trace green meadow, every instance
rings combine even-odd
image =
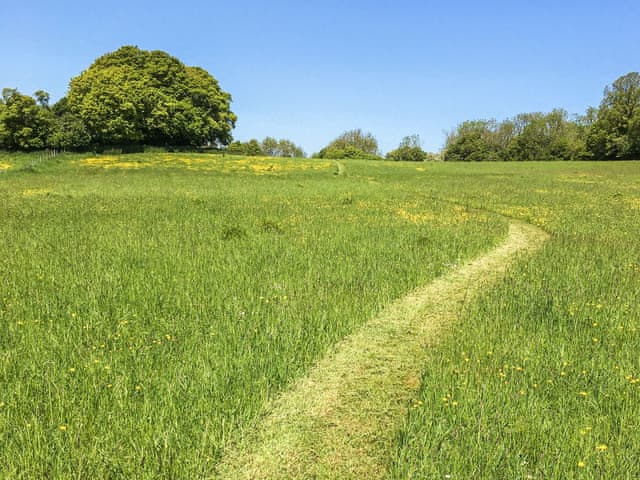
[[[334,345],[399,297],[498,245],[506,236],[510,217],[536,224],[552,235],[543,249],[512,267],[506,277],[463,308],[457,320],[428,352],[419,392],[407,407],[406,424],[399,425],[390,478],[639,478],[640,310],[636,297],[640,289],[640,164],[631,162],[492,163],[464,164],[257,158],[178,153],[150,153],[119,156],[65,155],[43,159],[35,155],[0,155],[0,478],[214,478],[225,447],[251,428],[266,405],[300,378]]]

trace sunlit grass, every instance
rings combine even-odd
[[[411,402],[391,473],[396,478],[638,478],[640,398],[640,308],[636,297],[640,289],[640,163],[448,164],[345,161],[340,176],[336,164],[312,161],[177,154],[123,156],[65,156],[38,163],[35,156],[0,154],[0,163],[10,165],[0,177],[0,478],[197,478],[212,473],[225,445],[251,424],[265,403],[288,386],[333,345],[393,299],[496,244],[507,233],[505,215],[538,224],[553,236],[541,253],[516,265],[501,283],[464,308],[456,325],[429,354],[420,394]]]
[[[300,159],[261,157],[248,157],[218,154],[214,155],[176,153],[150,154],[109,155],[93,156],[79,160],[79,164],[86,167],[94,167],[107,169],[130,170],[168,168],[176,168],[197,171],[208,171],[226,173],[248,172],[258,174],[281,174],[293,171],[316,170],[330,170],[334,167],[334,163],[329,161]]]
[[[397,297],[497,243],[506,233],[506,222],[497,217],[430,198],[415,170],[385,168],[387,178],[380,178],[364,163],[354,163],[347,175],[335,175],[336,168],[290,168],[298,160],[230,159],[248,167],[232,173],[218,168],[217,157],[190,155],[192,165],[213,165],[195,172],[179,161],[170,168],[155,165],[164,155],[140,155],[119,159],[151,165],[141,169],[88,167],[84,156],[58,157],[33,169],[9,171],[0,178],[0,326],[0,478],[198,478],[212,473],[226,443],[251,423],[265,403],[301,375],[332,345]],[[277,175],[263,175],[250,165],[283,164]]]
[[[640,220],[633,206],[640,190],[640,164],[628,162],[521,166],[493,164],[469,169],[455,186],[448,184],[447,197],[478,207],[486,208],[542,225],[552,233],[552,239],[540,254],[524,262],[477,303],[470,305],[446,340],[430,353],[430,360],[425,367],[422,390],[412,404],[393,469],[393,478],[639,478],[640,469],[636,460],[640,447],[638,420],[640,416],[640,311],[636,297],[640,289]],[[479,181],[479,174],[505,175],[495,183]]]

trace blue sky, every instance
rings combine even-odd
[[[443,2],[398,0],[350,1],[329,0],[289,1],[126,1],[94,2],[67,0],[54,2],[25,0],[3,4],[0,32],[0,87],[14,87],[27,94],[43,88],[56,100],[65,94],[70,79],[88,67],[97,56],[127,44],[167,51],[187,64],[204,67],[219,80],[223,89],[231,93],[238,121],[234,136],[242,140],[272,136],[290,138],[312,154],[346,129],[359,128],[374,133],[383,151],[394,149],[404,135],[420,134],[426,150],[439,150],[446,132],[465,119],[509,117],[521,112],[546,111],[558,106],[572,113],[583,113],[588,106],[599,104],[605,86],[627,72],[640,70],[640,2],[636,1],[455,1]]]

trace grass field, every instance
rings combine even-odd
[[[0,277],[1,354],[0,359],[0,476],[32,478],[194,478],[211,473],[227,441],[257,415],[262,405],[310,367],[330,345],[369,318],[386,303],[447,270],[453,264],[487,249],[506,232],[506,221],[433,199],[424,194],[415,169],[381,171],[383,178],[365,168],[352,175],[336,175],[339,167],[333,163],[175,155],[159,161],[157,156],[130,156],[117,167],[112,157],[57,159],[22,171],[19,166],[0,177]]]
[[[254,159],[187,154],[142,154],[122,156],[60,156],[40,163],[27,156],[0,155],[0,465],[1,478],[199,478],[212,476],[227,444],[252,424],[266,403],[307,371],[328,349],[394,299],[497,244],[506,235],[509,216],[533,223],[549,231],[553,237],[539,254],[518,264],[501,283],[467,306],[455,326],[428,355],[420,393],[411,403],[390,471],[391,478],[639,478],[640,421],[640,310],[635,296],[640,292],[640,163],[406,164],[384,162]]]
[[[412,405],[392,470],[394,478],[606,478],[625,479],[640,478],[640,436],[638,432],[640,413],[640,309],[640,163],[562,163],[523,165],[505,164],[436,167],[446,188],[440,195],[457,202],[518,217],[544,226],[553,237],[541,254],[515,268],[502,283],[469,308],[437,350],[432,351],[424,372],[421,392]]]

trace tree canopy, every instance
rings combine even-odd
[[[587,158],[585,139],[585,130],[580,122],[570,119],[566,111],[558,109],[546,114],[538,112],[521,114],[499,123],[494,120],[479,120],[462,122],[447,138],[444,153],[444,161],[488,161],[577,160]]]
[[[605,89],[604,96],[599,108],[595,113],[596,118],[589,131],[587,138],[587,144],[594,157],[600,159],[640,159],[640,74],[636,72],[631,72],[619,78],[610,86]]]
[[[261,155],[275,157],[305,158],[306,153],[292,141],[285,139],[276,140],[274,137],[267,137],[261,142],[253,138],[246,142],[235,141],[229,144],[225,151],[230,154],[238,155],[257,156]]]
[[[386,159],[396,161],[417,161],[419,162],[427,160],[429,154],[422,149],[422,144],[419,135],[411,135],[403,138],[398,148],[387,153]]]
[[[267,155],[275,157],[285,157],[304,158],[306,155],[302,148],[291,141],[286,139],[281,139],[277,140],[273,137],[268,136],[262,141],[261,146],[263,152]]]
[[[202,68],[186,66],[177,59],[162,51],[147,51],[131,46],[125,46],[111,53],[101,56],[86,70],[71,80],[68,95],[68,111],[82,121],[93,143],[104,145],[115,145],[135,143],[154,145],[190,145],[197,146],[209,143],[227,145],[231,140],[231,131],[235,125],[236,117],[230,110],[231,96],[220,89],[218,81]]]
[[[48,138],[53,127],[53,116],[48,107],[49,96],[43,91],[36,92],[39,103],[32,97],[22,94],[16,89],[5,88],[2,92],[2,97],[0,101],[0,146],[10,150],[29,150],[45,148],[48,144]]]
[[[377,139],[369,132],[364,132],[360,129],[355,129],[344,132],[316,154],[314,156],[318,158],[336,159],[345,158],[379,159],[379,149]]]

